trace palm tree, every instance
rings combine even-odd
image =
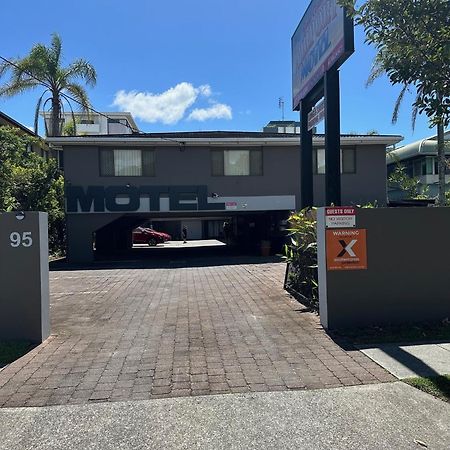
[[[47,47],[41,43],[33,46],[28,56],[0,63],[0,78],[7,73],[11,74],[8,82],[0,86],[0,97],[11,97],[37,87],[45,88],[39,98],[36,106],[34,123],[35,132],[38,133],[38,123],[40,108],[45,109],[49,103],[51,113],[50,128],[46,130],[48,136],[56,136],[61,135],[62,124],[61,115],[64,110],[63,102],[67,103],[72,111],[71,101],[77,102],[83,111],[89,112],[90,104],[85,88],[76,81],[81,79],[89,86],[94,86],[96,82],[96,72],[93,66],[84,59],[77,59],[65,68],[61,66],[62,52],[61,39],[57,34],[53,34],[51,44]]]

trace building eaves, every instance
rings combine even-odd
[[[47,138],[47,142],[57,145],[119,145],[127,145],[131,144],[138,145],[185,145],[189,144],[204,145],[225,145],[229,144],[240,145],[271,145],[275,144],[280,146],[300,144],[300,135],[292,133],[278,133],[235,131],[209,131],[205,132],[181,132],[128,134],[120,135],[94,135],[70,137],[53,137]],[[398,135],[365,135],[343,134],[340,141],[344,145],[354,145],[358,144],[371,145],[383,144],[387,146],[396,144],[404,138]],[[325,135],[313,135],[313,141],[315,145],[324,145]]]

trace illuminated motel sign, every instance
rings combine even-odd
[[[338,5],[336,0],[312,0],[291,39],[292,59],[292,90],[293,110],[300,110],[301,134],[301,208],[314,206],[313,190],[312,155],[313,151],[312,136],[313,127],[324,118],[325,122],[325,164],[326,168],[325,179],[326,204],[341,205],[340,126],[339,68],[354,51],[354,37],[353,20],[347,16],[345,9]]]
[[[335,66],[339,67],[353,52],[353,22],[346,17],[344,9],[337,4],[336,0],[313,0],[305,13],[292,38],[292,60],[293,110],[298,110],[300,102],[309,94],[322,79],[326,72]]]

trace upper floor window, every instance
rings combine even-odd
[[[108,118],[108,134],[120,134],[127,133],[129,132],[131,128],[127,120],[125,119],[116,119]]]
[[[100,149],[100,176],[155,176],[155,155],[153,150],[149,149]]]
[[[342,148],[341,151],[341,173],[346,174],[352,174],[356,173],[356,150],[353,148]],[[313,149],[313,172],[316,174],[326,174],[325,149],[321,148]]]
[[[262,153],[262,149],[254,149],[250,150],[211,150],[212,176],[260,176],[263,174]]]

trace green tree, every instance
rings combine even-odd
[[[0,211],[27,210],[44,211],[48,213],[49,221],[49,248],[52,253],[59,253],[64,250],[65,234],[64,205],[64,180],[54,159],[46,159],[29,150],[30,146],[36,139],[24,135],[19,129],[6,126],[0,126]]]
[[[61,135],[61,114],[63,110],[63,100],[72,108],[69,96],[73,98],[83,111],[88,112],[90,107],[88,96],[83,86],[76,81],[83,80],[87,85],[94,86],[96,82],[96,72],[93,66],[83,59],[77,59],[66,67],[62,67],[62,48],[61,39],[57,34],[53,34],[51,44],[47,47],[41,43],[33,46],[28,56],[11,60],[12,64],[6,61],[0,63],[0,78],[6,74],[10,74],[10,79],[0,87],[0,97],[11,97],[26,91],[40,87],[44,89],[38,100],[35,111],[35,120],[34,125],[36,134],[38,130],[39,110],[50,102],[51,110],[50,128],[46,133],[51,136]]]
[[[411,177],[407,174],[405,166],[398,162],[393,172],[389,175],[388,180],[388,186],[399,189],[404,192],[405,192],[408,199],[428,199],[428,186],[422,187],[422,186],[418,177]]]
[[[363,2],[357,2],[353,0],[337,0],[340,4],[348,8],[349,13],[354,17],[355,23],[364,26],[367,42],[375,47],[377,52],[371,77],[375,77],[382,73],[386,74],[392,85],[400,85],[402,89],[393,114],[398,113],[398,108],[405,93],[410,88],[415,91],[416,97],[413,106],[413,121],[416,113],[425,113],[431,126],[437,126],[439,183],[438,205],[445,206],[445,165],[444,128],[450,124],[450,47],[450,2],[446,0],[370,0]]]

